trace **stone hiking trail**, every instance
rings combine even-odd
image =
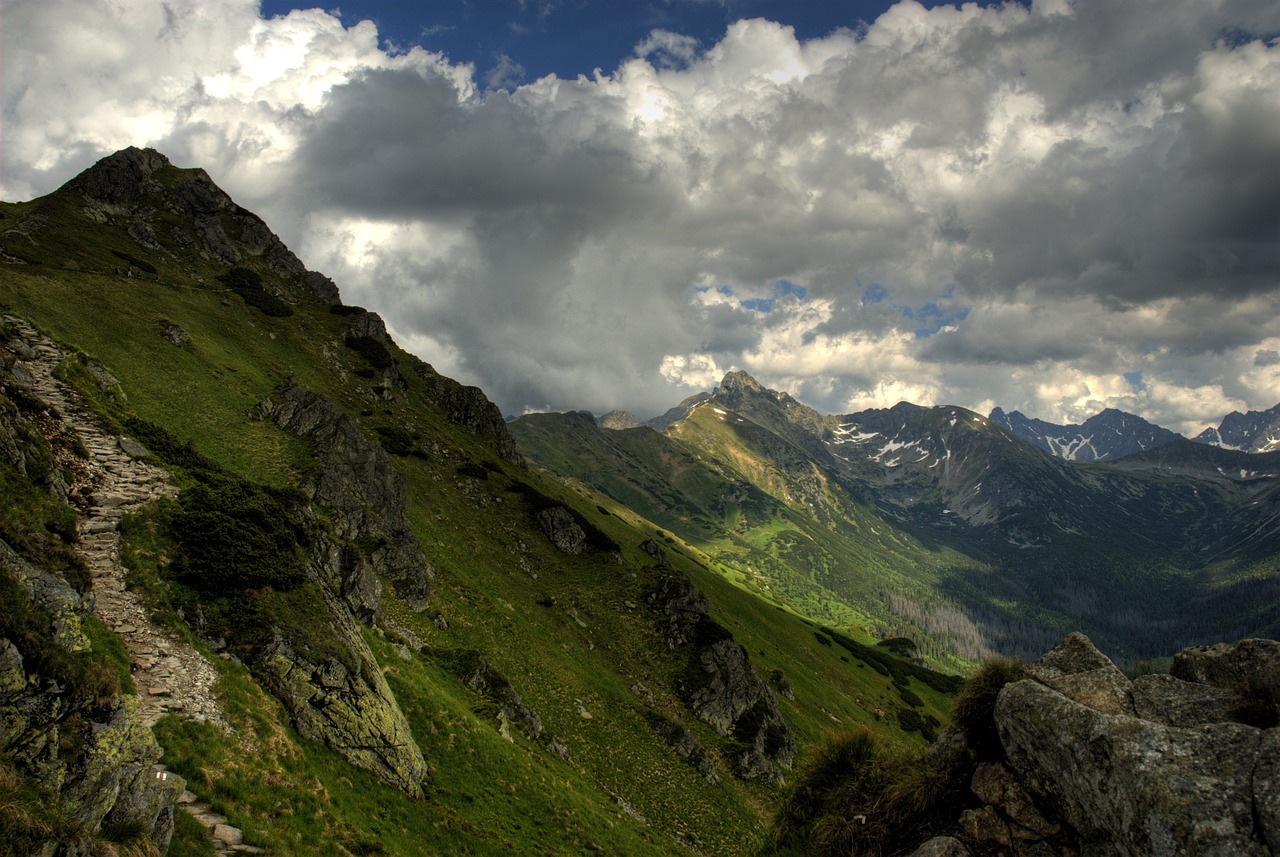
[[[78,438],[88,458],[85,466],[73,469],[69,488],[79,516],[77,550],[92,574],[95,615],[123,639],[128,649],[133,680],[141,702],[139,716],[149,728],[167,713],[210,723],[230,732],[214,691],[217,679],[215,669],[191,645],[156,626],[137,595],[125,587],[125,571],[120,554],[119,522],[125,515],[161,497],[175,498],[178,492],[165,471],[146,462],[146,450],[134,441],[106,433],[79,402],[77,394],[53,375],[65,355],[55,344],[21,319],[6,315],[5,320],[29,348],[25,365],[33,381],[32,393],[61,417],[62,426]],[[242,833],[192,792],[186,790],[178,804],[209,831],[220,856],[264,851],[242,843]],[[157,765],[157,776],[165,775],[164,765]]]

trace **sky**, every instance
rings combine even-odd
[[[1280,7],[1274,0],[1046,0],[990,6],[745,0],[361,2],[326,11],[244,0],[0,0],[0,198],[19,201],[49,192],[108,153],[130,145],[155,147],[180,166],[202,167],[241,205],[261,215],[302,260],[337,281],[345,302],[379,311],[398,343],[456,379],[481,386],[503,411],[627,409],[646,419],[738,368],[828,414],[910,402],[1013,411],[1065,424],[1114,406],[1191,435],[1233,410],[1268,409],[1280,398]]]

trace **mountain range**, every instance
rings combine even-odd
[[[645,425],[627,414],[532,414],[508,423],[481,390],[453,381],[395,344],[378,314],[342,302],[338,285],[302,264],[259,217],[239,206],[200,169],[180,169],[155,150],[124,149],[41,198],[0,207],[0,854],[42,854],[801,854],[788,838],[811,804],[843,800],[828,787],[862,768],[842,748],[872,746],[900,761],[965,745],[979,697],[988,732],[997,728],[981,672],[962,694],[971,712],[950,725],[960,677],[994,654],[1035,655],[1080,629],[1123,664],[1161,657],[1192,643],[1280,634],[1280,451],[1246,451],[1167,437],[1133,417],[1102,415],[1077,428],[1025,422],[1043,443],[965,408],[909,405],[827,416],[739,371]],[[1115,666],[1072,634],[1033,676],[1054,688],[1080,671],[1118,686]],[[1273,412],[1225,418],[1216,439],[1232,446],[1269,448]],[[964,795],[948,803],[952,828],[979,805]],[[838,811],[845,833],[868,817],[850,803]],[[974,755],[946,776],[975,783]],[[1009,800],[981,797],[987,813],[1011,812]],[[1233,724],[1235,701],[1214,699]]]
[[[604,430],[588,415],[528,415],[509,424],[522,452],[552,472],[595,487],[672,530],[756,587],[817,615],[864,624],[879,633],[911,635],[937,656],[980,657],[988,651],[1033,655],[1063,629],[1083,629],[1116,658],[1134,660],[1205,640],[1276,632],[1280,534],[1280,454],[1250,453],[1189,441],[1132,415],[1109,410],[1079,426],[1056,426],[997,411],[989,418],[960,407],[899,405],[844,415],[823,415],[739,372],[730,372],[713,392],[692,397],[642,428]]]

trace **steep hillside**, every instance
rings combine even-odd
[[[992,649],[1013,654],[1033,654],[1070,629],[1083,628],[1116,658],[1139,659],[1191,644],[1275,631],[1274,609],[1280,602],[1280,530],[1273,505],[1280,474],[1270,456],[1248,455],[1228,462],[1223,451],[1176,440],[1114,464],[1072,462],[1029,445],[978,414],[956,407],[925,408],[909,404],[843,416],[823,416],[740,373],[731,373],[716,391],[669,414],[665,435],[600,432],[586,415],[576,424],[548,416],[524,417],[510,427],[529,458],[617,497],[715,557],[729,577],[758,586],[809,615],[864,623],[880,632],[919,636],[931,657],[977,657]]]
[[[61,580],[69,609],[18,588],[33,575],[7,563],[2,584],[29,618],[3,627],[4,682],[0,684],[0,789],[68,796],[89,780],[52,777],[41,747],[57,746],[68,769],[85,770],[80,746],[55,739],[148,697],[171,786],[185,785],[201,819],[222,819],[222,848],[236,836],[273,854],[745,853],[758,845],[786,779],[831,729],[867,725],[892,745],[918,747],[944,723],[955,683],[848,632],[821,628],[713,572],[710,558],[604,496],[554,480],[523,462],[494,405],[395,346],[376,314],[342,305],[331,281],[304,268],[259,219],[235,205],[202,171],[177,169],[156,152],[126,149],[39,201],[0,205],[0,308],[4,313],[1,453],[7,510],[47,509],[6,521],[0,537],[25,563]],[[154,814],[96,809],[80,821],[84,837],[164,839],[167,796]],[[70,610],[88,624],[96,666],[65,666],[44,632]],[[100,709],[53,704],[54,695],[104,670],[104,656],[120,683],[93,697]],[[173,854],[213,847],[200,824],[177,812]],[[717,484],[676,453],[670,469],[690,468],[690,493],[710,493]],[[138,461],[154,471],[154,490],[124,491]],[[210,684],[183,684],[200,663],[211,669]],[[141,736],[138,769],[147,783],[152,759]],[[34,706],[52,706],[43,722],[16,717]],[[646,427],[616,433],[621,437],[664,440]]]

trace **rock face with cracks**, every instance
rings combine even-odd
[[[325,397],[308,391],[289,378],[271,398],[259,403],[257,413],[293,434],[310,438],[315,444],[316,466],[305,476],[300,486],[309,499],[326,508],[337,535],[352,542],[358,539],[376,545],[368,556],[374,570],[392,581],[398,595],[418,610],[426,608],[431,591],[432,568],[422,556],[421,548],[405,517],[406,498],[404,478],[393,466],[385,450],[365,437],[351,418],[339,412]]]
[[[961,814],[953,838],[924,844],[915,857],[938,853],[1172,857],[1186,855],[1261,857],[1280,854],[1280,711],[1275,702],[1280,692],[1280,642],[1260,640],[1189,649],[1174,658],[1172,675],[1149,675],[1130,681],[1081,634],[1073,634],[1025,671],[1031,677],[1005,685],[995,701],[994,721],[1005,758],[976,764],[972,753],[952,753],[951,773],[961,769],[970,775],[970,793],[979,803]],[[950,730],[943,736],[954,741],[958,733]]]
[[[729,631],[709,617],[709,602],[687,577],[671,575],[663,578],[648,601],[660,611],[659,630],[671,649],[687,649],[689,661],[676,691],[699,718],[713,727],[721,736],[732,737],[739,747],[735,752],[736,774],[743,779],[781,779],[783,770],[789,769],[796,751],[795,736],[782,718],[774,693],[754,671],[746,652]]]

